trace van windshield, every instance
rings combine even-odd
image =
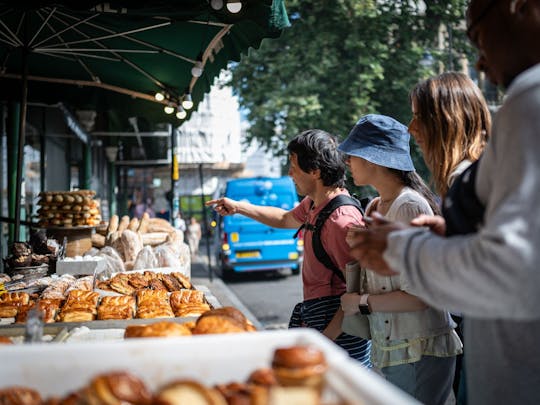
[[[254,205],[278,207],[288,211],[294,207],[295,200],[291,194],[283,195],[278,195],[274,193],[270,193],[262,196],[252,195],[236,195],[238,201],[246,201]],[[232,216],[228,216],[224,218],[227,223],[243,224],[254,223],[258,223],[258,222],[245,216],[238,214]]]

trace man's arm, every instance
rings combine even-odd
[[[236,214],[240,214],[272,227],[279,228],[290,228],[292,229],[300,227],[302,223],[296,220],[292,214],[292,212],[276,207],[255,205],[248,202],[232,200],[232,199],[224,197],[206,202],[207,206],[213,205],[216,212],[223,216]]]

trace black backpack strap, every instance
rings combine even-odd
[[[343,281],[345,282],[345,278],[341,270],[333,262],[324,248],[321,239],[321,230],[326,220],[331,214],[334,211],[339,207],[345,205],[350,205],[355,206],[364,216],[364,212],[359,201],[351,196],[340,194],[332,199],[321,211],[318,215],[314,227],[313,225],[312,244],[314,253],[317,258],[323,265],[329,269]]]

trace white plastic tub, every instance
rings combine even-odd
[[[96,342],[63,344],[3,345],[0,349],[2,364],[0,368],[0,388],[15,385],[25,385],[36,389],[45,397],[52,395],[64,395],[87,384],[95,374],[113,370],[127,370],[141,377],[152,391],[176,378],[194,378],[207,385],[237,381],[245,381],[251,372],[258,368],[270,366],[274,348],[299,344],[312,344],[324,351],[329,367],[327,375],[328,396],[337,396],[351,404],[382,405],[420,404],[413,399],[374,373],[365,369],[347,356],[346,352],[333,344],[317,332],[307,329],[298,329],[227,335],[208,335],[179,338],[151,339],[134,339],[121,342]]]

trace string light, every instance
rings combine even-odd
[[[182,107],[187,110],[191,109],[193,107],[193,103],[191,95],[191,93],[187,92],[184,96],[182,103]]]
[[[181,120],[187,117],[187,113],[182,106],[179,105],[177,108],[176,117]]]
[[[169,102],[167,106],[164,107],[164,112],[167,114],[172,114],[174,111],[174,107],[172,102]]]
[[[157,101],[163,101],[165,99],[165,95],[164,94],[160,92],[156,92],[154,96]]]
[[[210,3],[211,7],[215,10],[219,10],[222,9],[223,5],[223,0],[211,0]]]
[[[228,0],[226,6],[228,11],[232,13],[239,13],[242,8],[242,2],[238,0]]]

